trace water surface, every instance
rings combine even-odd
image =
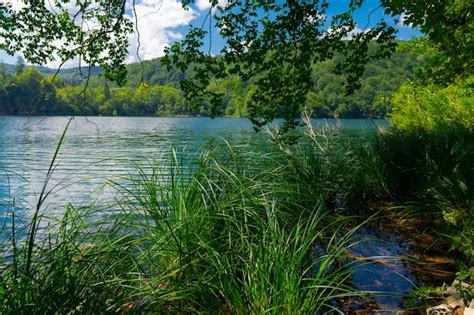
[[[106,179],[120,181],[136,172],[135,163],[145,165],[146,159],[160,161],[169,158],[170,149],[174,148],[180,153],[192,156],[199,153],[207,143],[213,139],[220,138],[231,139],[235,143],[242,143],[256,136],[248,119],[219,118],[215,119],[203,118],[84,117],[76,117],[71,123],[60,151],[58,161],[48,187],[53,192],[49,197],[43,211],[50,215],[61,213],[68,202],[78,207],[98,198],[105,202],[114,196],[101,190]],[[17,217],[27,218],[34,208],[43,187],[44,180],[56,147],[68,121],[68,117],[0,117],[0,217],[4,217],[14,204]],[[377,302],[391,309],[397,309],[400,305],[404,295],[421,281],[397,257],[388,264],[362,263],[356,267],[353,279],[354,286],[359,290],[396,292],[400,294],[376,297]],[[379,235],[367,230],[363,233],[373,236],[371,240],[354,247],[354,255],[366,257],[381,256],[399,257],[408,253],[411,246],[397,234]],[[312,120],[315,127],[339,125],[347,129],[372,129],[376,127],[389,128],[387,121],[351,120]],[[8,228],[8,221],[0,222],[0,232],[2,227]]]
[[[192,154],[198,151],[213,138],[241,138],[250,137],[254,134],[251,123],[247,119],[227,118],[168,118],[136,117],[75,117],[68,129],[64,143],[60,150],[58,164],[49,185],[54,193],[48,197],[48,213],[60,212],[68,202],[79,205],[89,202],[94,196],[93,192],[99,188],[106,180],[128,175],[133,169],[133,163],[139,163],[147,159],[158,161],[164,159],[172,148]],[[44,179],[60,137],[68,121],[67,117],[7,117],[0,117],[0,215],[4,215],[6,204],[14,199],[16,208],[27,216],[34,206],[43,187]],[[361,129],[374,128],[375,124],[386,127],[386,121],[353,120],[313,120],[316,126],[340,124],[342,128]]]

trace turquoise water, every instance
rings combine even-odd
[[[154,118],[132,117],[75,117],[71,124],[60,152],[58,163],[48,187],[53,192],[48,198],[46,212],[50,214],[61,212],[65,204],[70,202],[77,206],[87,203],[94,198],[106,196],[108,194],[96,192],[106,180],[117,179],[130,174],[134,168],[133,163],[139,163],[147,159],[160,160],[166,157],[172,147],[192,154],[214,138],[248,138],[254,134],[251,123],[246,119],[222,118]],[[0,215],[4,215],[7,206],[14,201],[17,214],[27,216],[36,203],[42,188],[47,171],[59,139],[68,121],[67,117],[8,117],[0,117]],[[340,124],[344,128],[361,129],[374,128],[374,124],[387,127],[387,121],[351,120],[314,120],[315,126]]]
[[[168,158],[170,149],[174,148],[183,155],[190,156],[198,153],[211,139],[220,138],[230,139],[243,145],[249,139],[256,136],[248,119],[219,118],[212,120],[208,118],[150,118],[128,117],[76,117],[72,122],[60,151],[57,165],[47,188],[52,191],[42,211],[50,216],[62,213],[66,204],[71,203],[78,207],[89,204],[92,200],[107,203],[114,199],[114,194],[103,185],[107,180],[122,181],[136,173],[135,163],[145,165],[146,159],[160,161]],[[0,221],[0,232],[9,227],[8,214],[14,207],[17,220],[26,222],[33,210],[43,187],[45,177],[59,139],[68,121],[68,117],[0,117],[0,218],[8,218]],[[417,281],[415,276],[400,261],[395,261],[394,266],[375,264],[358,264],[355,269],[353,281],[355,287],[362,290],[379,291],[381,283],[385,290],[396,294],[377,298],[377,302],[391,309],[397,309],[405,294],[412,289]],[[362,243],[354,248],[354,254],[365,256],[398,256],[408,252],[411,244],[407,244],[397,235],[390,233],[390,237],[376,235],[376,242]],[[381,120],[374,121],[364,120],[313,120],[313,125],[320,127],[326,125],[338,125],[347,129],[372,129],[376,127],[389,128],[388,122]]]

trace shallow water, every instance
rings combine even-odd
[[[46,213],[51,214],[61,212],[65,204],[72,203],[77,206],[87,203],[96,196],[94,192],[107,180],[120,178],[134,172],[134,162],[144,165],[145,159],[160,161],[164,159],[172,148],[191,156],[198,151],[213,138],[247,138],[253,135],[252,126],[247,119],[221,118],[212,119],[206,118],[95,117],[76,117],[72,122],[67,132],[64,144],[61,148],[57,166],[48,187],[53,189],[52,195],[48,197]],[[67,117],[0,117],[0,216],[4,215],[8,203],[14,201],[18,217],[27,216],[36,203],[43,186],[45,177],[59,139],[68,121]],[[333,125],[340,124],[344,128],[361,129],[374,128],[374,124],[384,127],[388,125],[386,121],[352,120],[313,120],[316,127],[325,124]],[[105,194],[101,192],[102,199]]]
[[[407,299],[411,291],[417,288],[425,286],[439,286],[446,282],[452,281],[453,276],[452,272],[453,266],[452,262],[449,258],[442,256],[443,252],[436,248],[427,249],[418,238],[424,236],[422,231],[409,231],[402,226],[395,224],[387,219],[380,219],[378,223],[369,224],[363,227],[356,233],[360,240],[350,250],[355,265],[352,277],[352,283],[357,290],[377,293],[372,294],[373,300],[371,307],[391,311],[403,310],[413,306],[408,303]],[[351,309],[367,309],[366,305],[353,303]]]

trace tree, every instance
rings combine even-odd
[[[194,74],[191,78],[181,81],[181,87],[188,99],[207,100],[212,114],[217,115],[222,106],[222,94],[209,89],[211,82],[233,76],[238,76],[244,81],[252,79],[256,87],[246,103],[246,107],[252,121],[259,128],[277,117],[285,117],[287,129],[294,127],[300,110],[311,87],[311,75],[310,66],[314,63],[332,59],[337,51],[342,56],[335,69],[336,73],[343,74],[347,82],[346,89],[350,92],[359,86],[358,80],[369,60],[386,56],[394,49],[395,29],[382,20],[364,32],[356,33],[356,23],[353,17],[354,12],[363,5],[364,0],[350,0],[346,11],[330,18],[326,14],[330,0],[232,0],[223,5],[217,0],[212,0],[206,20],[208,24],[201,27],[191,27],[189,32],[182,41],[168,48],[165,61],[168,66],[182,71],[191,68]],[[24,0],[20,9],[14,9],[8,4],[0,3],[0,37],[3,41],[0,47],[10,53],[21,52],[30,63],[42,64],[55,59],[64,62],[77,56],[88,65],[99,65],[105,69],[106,77],[123,84],[125,76],[124,60],[127,54],[128,36],[133,30],[134,22],[125,15],[134,9],[133,4],[128,8],[126,0],[98,1],[77,0],[74,11],[70,9],[71,1],[65,0],[52,2]],[[418,28],[428,35],[429,42],[436,44],[435,64],[440,67],[431,73],[443,74],[439,81],[450,81],[458,75],[473,73],[473,11],[472,0],[380,0],[389,15],[403,17],[403,22]],[[226,43],[219,57],[214,57],[204,50],[206,37],[214,25]],[[376,51],[368,49],[371,41],[378,43]],[[183,0],[183,7],[189,7],[194,0]]]
[[[472,0],[445,0],[441,1],[425,0],[381,0],[381,4],[385,6],[386,13],[393,15],[400,15],[403,24],[420,29],[427,36],[427,40],[420,40],[415,43],[418,53],[427,55],[428,61],[421,76],[426,80],[439,84],[446,84],[455,81],[457,77],[467,78],[474,73],[474,5]]]
[[[254,78],[257,88],[247,105],[251,120],[259,128],[277,117],[285,117],[288,127],[294,127],[296,118],[310,90],[310,64],[332,59],[337,51],[343,57],[337,65],[335,73],[346,75],[349,92],[359,87],[358,79],[363,73],[368,60],[386,56],[393,50],[394,30],[382,21],[369,31],[358,34],[349,38],[355,27],[353,13],[364,1],[350,1],[347,11],[331,19],[329,31],[325,29],[327,1],[308,0],[264,1],[253,1],[239,0],[230,2],[225,6],[221,6],[218,1],[212,1],[208,22],[214,22],[226,43],[219,58],[214,58],[203,52],[204,39],[208,32],[201,28],[193,28],[184,40],[168,49],[166,63],[177,67],[183,71],[192,68],[195,75],[189,80],[182,81],[181,86],[187,97],[198,98],[209,97],[214,109],[219,109],[220,95],[208,90],[208,86],[213,79],[219,79],[237,74],[244,80]],[[471,0],[453,0],[443,1],[421,0],[381,0],[387,14],[401,19],[403,23],[419,29],[427,35],[427,39],[414,42],[423,48],[428,60],[422,75],[426,80],[443,84],[451,82],[459,76],[468,77],[474,71],[474,7]],[[369,41],[377,42],[380,50],[370,55]],[[387,102],[381,99],[378,105],[385,106]],[[315,104],[314,95],[310,101]]]
[[[37,114],[38,110],[39,110],[38,105],[46,106],[50,103],[52,95],[51,94],[52,90],[48,89],[48,85],[43,76],[33,68],[29,68],[17,74],[12,82],[7,88],[8,94],[10,97],[13,109],[13,114],[28,114],[26,115]]]
[[[111,94],[109,85],[107,81],[104,81],[103,87],[104,91],[104,96],[105,100],[107,100],[111,98]]]
[[[23,0],[19,7],[13,8],[10,3],[0,2],[0,35],[1,40],[0,48],[11,54],[20,53],[30,62],[34,64],[44,64],[51,61],[60,61],[61,65],[77,56],[83,63],[93,66],[98,65],[104,69],[107,78],[123,83],[126,73],[124,63],[128,50],[128,35],[133,31],[133,23],[126,15],[127,1],[123,0],[98,1],[80,0],[72,2],[68,0],[56,1]]]
[[[230,2],[228,6],[219,6],[217,0],[213,0],[207,20],[210,24],[214,23],[227,44],[220,58],[214,58],[203,51],[203,40],[207,32],[200,28],[193,27],[181,43],[170,48],[167,61],[169,66],[176,65],[179,70],[192,66],[196,75],[190,80],[183,80],[181,86],[187,98],[208,98],[212,115],[218,115],[222,96],[206,88],[214,78],[221,79],[231,75],[237,75],[245,81],[250,78],[255,78],[256,88],[247,105],[247,110],[254,124],[259,128],[280,115],[285,117],[289,128],[294,127],[300,106],[304,102],[310,87],[311,66],[313,62],[331,59],[336,51],[344,51],[345,57],[338,66],[338,71],[347,75],[350,89],[357,87],[357,79],[361,74],[368,60],[386,55],[395,45],[389,43],[394,37],[395,30],[382,21],[370,30],[353,35],[356,25],[352,13],[363,4],[361,0],[351,0],[347,12],[337,15],[329,21],[325,14],[328,7],[328,0],[312,0],[260,1],[238,0]],[[132,10],[124,0],[104,1],[77,1],[77,12],[69,10],[70,1],[54,1],[54,5],[43,1],[23,1],[23,7],[15,10],[7,4],[0,5],[0,18],[2,25],[0,35],[4,40],[0,47],[11,53],[22,52],[28,61],[38,64],[57,59],[63,62],[77,56],[90,65],[100,65],[105,69],[107,77],[122,83],[125,76],[123,64],[127,51],[127,36],[133,29],[133,23],[126,15],[127,10]],[[381,50],[370,55],[367,44],[374,39],[380,44]],[[189,6],[193,1],[185,0],[183,6]],[[89,21],[94,27],[88,28]]]
[[[0,63],[0,79],[1,85],[3,85],[5,81],[7,75],[6,72],[5,65],[3,61],[3,59]]]
[[[301,108],[311,87],[311,70],[314,63],[330,60],[338,53],[342,56],[336,66],[336,73],[345,74],[347,81],[346,88],[351,91],[358,87],[358,78],[362,75],[365,66],[369,60],[386,56],[395,48],[395,29],[382,20],[376,26],[364,32],[354,33],[356,26],[352,13],[361,6],[362,1],[351,1],[346,12],[337,15],[328,21],[327,15],[328,1],[312,0],[261,1],[235,0],[222,7],[217,1],[213,1],[208,13],[209,30],[214,23],[225,43],[218,58],[213,58],[210,54],[203,51],[206,36],[211,35],[203,28],[193,27],[184,39],[168,48],[164,61],[170,68],[174,66],[183,71],[192,70],[193,76],[189,79],[181,81],[181,87],[187,98],[198,99],[193,103],[198,104],[204,99],[209,99],[212,114],[218,115],[223,95],[208,88],[212,81],[238,75],[243,81],[251,79],[256,87],[246,106],[250,119],[258,129],[278,117],[284,117],[286,123],[283,130],[294,128]],[[370,41],[376,41],[378,49],[369,50]]]
[[[458,80],[446,87],[431,85],[421,87],[416,85],[405,83],[394,96],[393,100],[394,106],[394,110],[391,116],[392,123],[400,129],[405,130],[412,130],[418,128],[422,128],[429,130],[452,126],[463,126],[467,129],[474,127],[474,75],[465,80]]]

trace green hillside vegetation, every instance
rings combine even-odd
[[[416,84],[403,84],[399,91],[395,93],[393,99],[394,107],[391,116],[391,120],[399,129],[406,130],[410,130],[418,128],[423,128],[429,130],[433,130],[454,125],[460,125],[466,128],[472,128],[474,124],[474,75],[463,80],[459,79],[455,82],[445,87],[431,84],[423,87]]]
[[[214,20],[227,43],[221,60],[202,53],[206,31],[194,28],[167,52],[173,65],[191,72],[168,71],[156,60],[128,66],[128,82],[120,87],[95,74],[86,85],[75,69],[68,70],[77,81],[65,76],[51,84],[51,73],[17,64],[10,72],[0,68],[0,114],[168,115],[211,115],[248,116],[257,130],[276,117],[284,117],[286,125],[253,135],[245,140],[216,138],[201,149],[170,150],[168,158],[154,160],[163,151],[147,150],[148,156],[134,155],[128,173],[118,173],[119,180],[108,180],[96,193],[111,203],[69,201],[63,212],[50,211],[46,200],[68,183],[54,185],[55,173],[64,156],[59,154],[67,144],[69,120],[52,155],[37,202],[26,217],[18,216],[15,194],[7,197],[0,246],[0,272],[0,314],[148,313],[153,314],[311,314],[396,312],[425,314],[428,307],[447,303],[471,305],[474,297],[474,207],[474,8],[471,0],[439,1],[380,0],[384,12],[398,19],[403,13],[403,25],[421,30],[425,38],[399,43],[399,50],[388,59],[369,63],[363,75],[369,41],[374,39],[389,48],[395,30],[383,23],[346,41],[348,33],[356,24],[352,17],[365,1],[349,1],[349,11],[333,18],[340,36],[319,36],[328,29],[318,22],[326,11],[304,1],[240,1],[215,11]],[[84,2],[83,17],[101,23],[99,30],[78,29],[64,5],[61,16],[31,1],[17,15],[0,4],[0,20],[5,26],[6,47],[12,53],[23,52],[30,62],[45,63],[56,39],[68,34],[73,57],[96,59],[110,78],[122,83],[127,33],[133,27],[129,19],[117,19],[125,15],[125,1]],[[303,116],[305,125],[292,130],[303,109],[311,109],[319,117],[390,117],[393,127],[374,131],[311,126],[311,116]],[[345,59],[349,84],[362,75],[354,95],[344,96],[344,77],[333,75],[333,50]],[[222,94],[222,102],[193,104],[184,97],[185,91],[199,97]],[[24,156],[42,158],[32,146],[28,145]],[[376,298],[400,299],[393,307]],[[116,168],[122,167],[102,154],[98,157]],[[355,248],[362,244],[377,249],[375,253]],[[231,72],[225,68],[238,65],[247,70]],[[79,143],[76,149],[64,153],[81,154]],[[135,133],[144,143],[149,135]],[[13,172],[27,178],[20,167]],[[102,59],[104,47],[112,52]],[[258,19],[261,9],[270,12]],[[200,129],[194,136],[204,138]],[[357,266],[364,273],[357,277]],[[216,76],[226,80],[207,80]],[[78,50],[77,44],[89,44]],[[315,65],[311,60],[326,61]],[[458,304],[453,311],[463,311]],[[26,139],[35,145],[33,136]]]
[[[121,87],[107,81],[100,73],[100,69],[93,68],[86,86],[88,68],[82,69],[82,76],[78,68],[61,70],[53,85],[49,84],[56,71],[45,67],[34,68],[26,67],[21,71],[10,65],[3,65],[0,78],[0,115],[93,115],[116,116],[175,116],[179,115],[196,116],[222,116],[243,117],[247,116],[247,103],[255,89],[252,80],[243,83],[237,76],[214,82],[208,89],[223,96],[222,103],[217,113],[211,113],[209,104],[205,101],[199,104],[193,104],[186,100],[179,84],[188,74],[174,70],[168,71],[159,58],[141,63],[129,65],[126,85]],[[302,104],[302,109],[311,109],[319,117],[362,118],[383,118],[392,107],[391,96],[405,82],[413,76],[414,68],[422,63],[417,57],[405,51],[394,54],[391,58],[369,64],[361,80],[361,88],[351,95],[342,94],[344,78],[333,73],[335,60],[313,65],[313,86],[308,95],[306,104]]]

